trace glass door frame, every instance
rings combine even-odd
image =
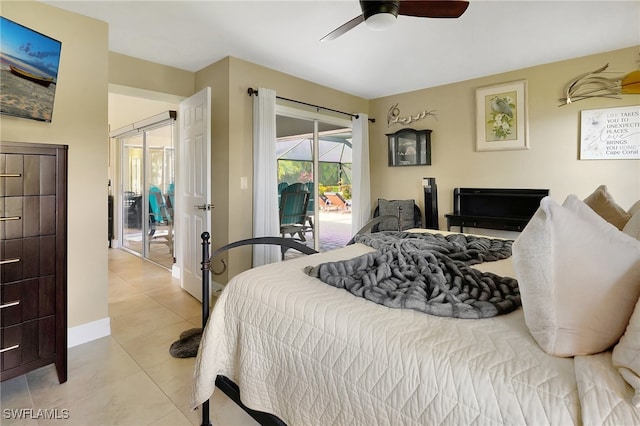
[[[324,114],[319,112],[302,109],[283,104],[286,100],[281,101],[277,99],[275,111],[276,115],[284,116],[312,122],[313,126],[313,177],[314,181],[312,198],[315,200],[319,199],[319,187],[318,183],[319,173],[319,123],[321,122],[352,129],[353,125],[352,121],[332,115]],[[314,236],[314,249],[320,252],[320,231],[319,208],[319,204],[317,200],[314,204]]]
[[[144,146],[144,136],[139,134],[131,134],[118,139],[121,155],[121,168],[119,196],[120,200],[119,205],[122,206],[119,213],[121,217],[120,221],[122,225],[119,230],[120,247],[139,256],[144,256],[144,246],[145,242],[143,237],[146,231],[145,223],[147,219],[144,207],[146,202],[144,186],[145,165]],[[139,251],[130,246],[128,242],[135,233],[127,230],[140,228],[140,239],[141,245]],[[138,155],[131,155],[134,149]]]
[[[120,152],[119,192],[116,196],[119,201],[119,225],[118,234],[121,242],[120,247],[125,250],[168,269],[172,269],[172,265],[164,265],[151,258],[149,254],[150,243],[149,236],[150,229],[149,198],[150,175],[151,162],[149,157],[151,150],[162,150],[163,160],[161,175],[162,181],[161,188],[162,194],[167,194],[169,188],[166,180],[166,175],[172,175],[175,183],[175,153],[177,137],[177,131],[175,111],[169,111],[169,114],[161,114],[140,122],[140,126],[136,126],[136,123],[111,133],[111,137],[116,139]],[[125,188],[126,183],[130,181],[129,170],[129,157],[128,152],[130,147],[136,147],[142,150],[140,171],[142,172],[139,195],[135,195],[135,202],[139,202],[141,211],[141,250],[139,251],[126,245],[125,240],[126,225],[128,221],[127,209],[130,202],[124,198],[129,188]],[[171,146],[148,146],[147,137],[148,133],[166,127],[170,127]],[[131,145],[126,142],[139,136],[142,140],[141,145],[137,144]],[[174,162],[173,166],[166,164],[169,157]],[[154,120],[155,117],[163,117],[159,120]],[[170,240],[175,242],[175,237]],[[174,253],[173,248],[170,253]],[[175,253],[173,259],[175,263]]]

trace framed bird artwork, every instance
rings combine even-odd
[[[476,116],[477,128],[476,151],[484,151],[529,149],[528,138],[528,132],[527,105],[526,101],[527,83],[525,79],[476,89]]]

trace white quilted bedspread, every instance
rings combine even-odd
[[[234,278],[227,286],[216,304],[206,329],[196,363],[193,405],[199,405],[212,395],[216,374],[226,375],[241,387],[242,401],[251,408],[276,414],[290,426],[327,425],[500,425],[582,424],[582,417],[573,359],[556,358],[544,354],[530,336],[524,323],[522,310],[489,319],[469,320],[436,317],[413,311],[386,308],[327,285],[302,273],[304,266],[355,256],[371,249],[358,244],[331,252],[299,258],[250,270]],[[503,268],[510,260],[494,262],[493,268]],[[492,269],[484,263],[482,269]]]
[[[590,356],[575,356],[575,368],[584,422],[585,425],[597,426],[602,425],[640,425],[640,411],[629,402],[635,393],[614,367],[611,358],[611,350],[603,353]]]

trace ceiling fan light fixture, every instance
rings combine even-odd
[[[375,31],[383,31],[393,26],[397,19],[397,17],[391,13],[379,13],[371,16],[365,20],[367,27]]]
[[[371,29],[377,31],[382,31],[391,27],[396,21],[399,11],[399,1],[371,1],[361,0],[360,3],[366,25]]]
[[[463,0],[405,0],[401,2],[400,0],[360,0],[362,14],[352,19],[334,30],[319,40],[321,41],[332,40],[351,30],[360,24],[365,22],[370,29],[375,30],[385,30],[394,24],[398,15],[426,18],[458,18],[464,13],[470,2]]]

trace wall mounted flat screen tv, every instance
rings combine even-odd
[[[61,50],[61,42],[10,20],[4,17],[0,17],[0,113],[8,115],[47,122],[51,123],[56,89]]]

